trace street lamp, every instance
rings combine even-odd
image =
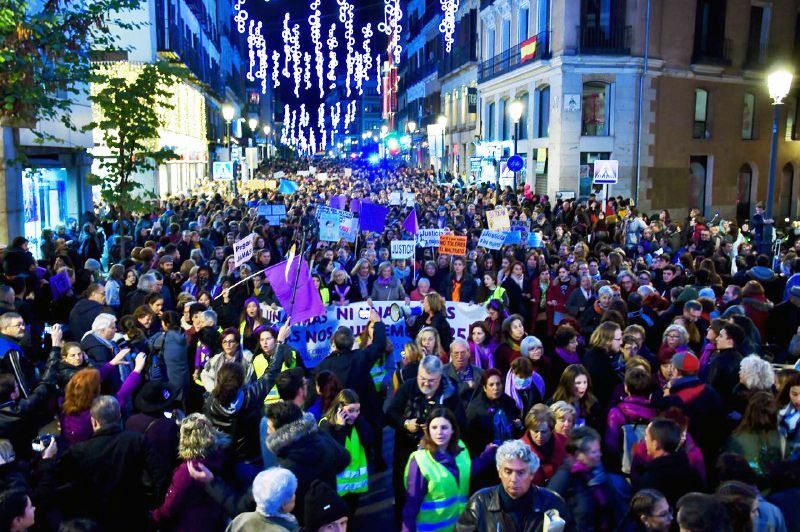
[[[778,132],[780,113],[780,107],[783,103],[783,101],[791,89],[793,74],[784,68],[779,68],[768,75],[767,80],[768,89],[770,96],[773,100],[773,108],[774,106],[772,137],[771,154],[768,187],[768,195],[766,209],[766,219],[772,219],[773,211],[776,167],[777,149]]]
[[[443,184],[445,181],[444,171],[445,153],[445,131],[447,123],[447,117],[443,114],[438,116],[437,123],[441,129],[441,157],[440,161],[441,181]]]
[[[223,117],[226,123],[226,143],[228,151],[228,160],[232,161],[231,153],[230,130],[230,126],[234,116],[235,110],[233,106],[228,104],[224,104],[221,109]],[[238,196],[235,170],[232,165],[233,174],[232,179],[233,184],[234,196]]]
[[[518,127],[524,108],[523,103],[519,100],[515,100],[509,104],[509,114],[514,124],[514,155],[517,155]],[[514,175],[514,190],[516,193],[517,181],[517,173],[515,170]]]
[[[415,121],[411,120],[407,122],[407,129],[410,135],[411,139],[411,148],[410,152],[414,155],[410,155],[415,159],[415,164],[417,158],[414,152],[414,135],[417,129],[417,125]]]

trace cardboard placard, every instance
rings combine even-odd
[[[484,229],[481,234],[478,244],[479,247],[483,247],[492,250],[500,250],[504,243],[506,238],[506,232],[500,231],[495,231]]]
[[[391,259],[408,259],[414,256],[416,242],[412,240],[396,240],[390,242],[391,254]]]
[[[488,228],[495,231],[506,231],[510,230],[510,223],[508,211],[503,205],[491,211],[486,212]]]
[[[467,236],[461,236],[444,234],[440,236],[439,243],[439,251],[441,254],[456,255],[466,255]]]
[[[439,247],[440,243],[440,236],[446,232],[446,229],[432,228],[423,228],[418,231],[417,240],[419,247]]]
[[[402,199],[402,197],[401,192],[397,191],[389,193],[389,204],[393,206],[396,206],[401,205]]]
[[[253,247],[255,234],[251,234],[246,237],[234,243],[234,267],[237,268],[252,258],[254,250]]]

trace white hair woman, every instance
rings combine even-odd
[[[252,491],[256,506],[256,511],[243,513],[237,516],[228,527],[228,532],[243,532],[251,530],[268,530],[278,532],[298,530],[297,519],[291,514],[295,506],[297,479],[290,470],[279,467],[273,467],[259,473],[253,482]]]
[[[755,393],[761,391],[772,393],[774,396],[777,392],[775,386],[775,374],[771,364],[757,355],[753,354],[743,358],[741,361],[739,371],[739,381],[733,389],[730,406],[731,414],[738,421],[744,413],[751,396]]]
[[[192,413],[181,422],[178,455],[183,461],[174,471],[169,489],[162,505],[152,513],[152,517],[157,524],[173,526],[175,530],[215,531],[223,528],[226,517],[221,505],[214,501],[207,493],[203,485],[192,480],[189,471],[190,461],[195,467],[199,463],[218,475],[222,470],[223,455],[221,451],[230,441],[227,435],[216,429],[205,415],[198,413]]]

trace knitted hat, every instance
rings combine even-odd
[[[698,297],[701,298],[705,298],[713,300],[716,300],[716,295],[713,289],[709,287],[703,287],[698,293]]]
[[[334,522],[344,517],[348,516],[349,511],[347,505],[344,501],[336,492],[333,488],[319,480],[315,479],[310,486],[305,497],[305,516],[306,526],[308,530],[317,530],[326,525]]]
[[[681,304],[691,300],[696,300],[698,297],[698,292],[694,287],[686,286],[680,293],[676,301],[677,303]]]
[[[675,355],[676,350],[665,343],[660,346],[657,355],[660,364],[665,364],[671,361]]]
[[[672,359],[672,363],[673,367],[682,373],[689,375],[694,375],[698,373],[700,366],[698,358],[690,352],[686,351],[676,354]]]
[[[101,271],[102,267],[100,263],[100,262],[95,259],[91,258],[90,258],[85,261],[84,268],[91,271],[96,272]]]

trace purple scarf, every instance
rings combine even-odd
[[[580,359],[576,353],[571,353],[562,348],[556,348],[555,350],[557,355],[569,365],[574,364],[579,364],[581,363]]]

